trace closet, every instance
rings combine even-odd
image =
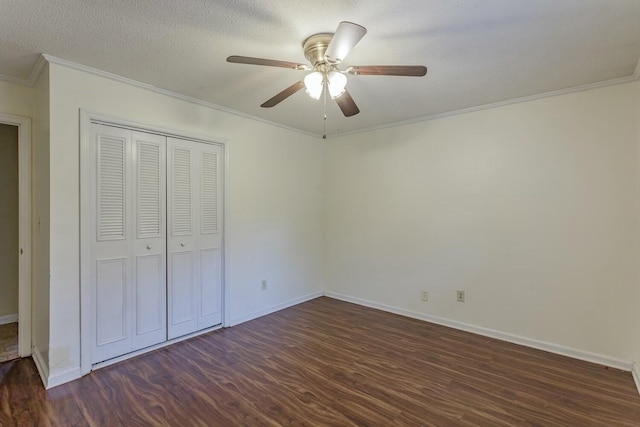
[[[222,320],[222,212],[222,145],[92,123],[89,131],[88,158],[92,163],[90,170],[89,215],[83,215],[83,220],[89,221],[90,238],[89,257],[90,326],[92,333],[91,364],[97,363],[220,324]]]

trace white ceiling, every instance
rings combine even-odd
[[[239,0],[0,0],[0,79],[28,82],[41,53],[101,70],[317,135],[322,134],[322,104],[300,91],[272,109],[262,109],[258,105],[304,76],[302,71],[228,63],[225,57],[236,54],[306,63],[300,43],[308,36],[318,32],[333,32],[340,21],[348,20],[365,26],[369,31],[345,61],[344,65],[427,65],[427,77],[349,76],[348,89],[362,112],[346,119],[334,103],[328,104],[327,135],[335,135],[554,91],[637,76],[640,56],[640,0],[275,0],[261,1]]]

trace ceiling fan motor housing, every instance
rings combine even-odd
[[[319,33],[311,36],[304,40],[303,45],[304,55],[314,68],[317,68],[318,66],[327,64],[327,60],[325,57],[325,53],[330,43],[334,33]]]

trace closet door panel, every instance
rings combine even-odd
[[[206,144],[197,144],[199,162],[198,166],[200,202],[200,222],[198,238],[200,279],[200,289],[198,313],[198,329],[203,329],[220,324],[222,320],[221,299],[222,291],[222,237],[221,228],[223,212],[220,198],[222,181],[221,152],[221,146]]]
[[[134,343],[132,349],[135,350],[166,341],[166,272],[164,256],[160,255],[136,256],[136,276],[134,301],[135,299],[135,328],[133,334]]]
[[[167,337],[166,330],[166,183],[166,138],[158,135],[132,131],[133,153],[135,229],[135,234],[132,244],[134,262],[135,291],[132,296],[134,303],[133,351],[142,348],[165,341]]]
[[[197,198],[198,194],[196,190],[197,178],[195,174],[196,163],[193,143],[173,138],[168,138],[168,198],[167,211],[169,215],[168,224],[168,252],[170,261],[168,267],[168,292],[170,300],[168,304],[168,339],[194,332],[198,329],[197,319],[198,281],[197,245],[196,233],[198,222]]]
[[[91,274],[93,281],[90,291],[91,328],[94,332],[91,357],[92,363],[97,363],[130,351],[132,341],[131,334],[132,327],[131,308],[132,282],[130,258],[130,242],[132,238],[131,216],[131,144],[130,131],[95,124],[91,129],[91,158],[95,163],[90,185],[93,189],[91,203],[95,208],[94,214],[84,219],[90,222],[93,231],[90,244]]]
[[[129,305],[129,291],[130,287],[128,269],[128,263],[126,258],[113,258],[111,259],[101,259],[96,262],[96,308],[95,312],[96,320],[96,327],[95,348],[98,354],[98,359],[105,360],[127,351],[131,344],[129,329],[130,322]]]
[[[194,254],[190,251],[170,253],[171,263],[170,262],[169,290],[169,305],[168,309],[169,313],[170,321],[168,329],[169,339],[187,334],[195,331],[197,326],[196,307],[195,298],[196,294],[195,263],[193,259]]]
[[[198,324],[198,329],[203,329],[217,325],[221,323],[221,298],[222,280],[221,267],[221,254],[219,249],[218,248],[200,250],[201,280],[202,285],[200,292],[200,306]]]
[[[94,145],[96,165],[95,200],[97,223],[95,228],[97,233],[95,240],[98,244],[98,250],[109,247],[109,242],[125,242],[130,237],[128,216],[130,212],[130,133],[119,129],[113,130],[99,125],[94,131]]]

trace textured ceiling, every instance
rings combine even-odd
[[[640,0],[328,0],[318,1],[296,0],[247,1],[237,0],[44,0],[0,0],[0,75],[11,81],[29,81],[41,53],[101,70],[318,135],[322,133],[322,102],[312,100],[302,90],[272,109],[262,109],[258,105],[304,76],[302,71],[227,63],[226,57],[234,54],[306,63],[300,43],[308,36],[318,32],[333,32],[340,21],[347,20],[366,26],[368,32],[343,65],[427,65],[429,72],[426,77],[349,76],[348,89],[362,112],[346,119],[333,102],[328,105],[327,134],[334,135],[565,89],[634,76],[640,57]]]

